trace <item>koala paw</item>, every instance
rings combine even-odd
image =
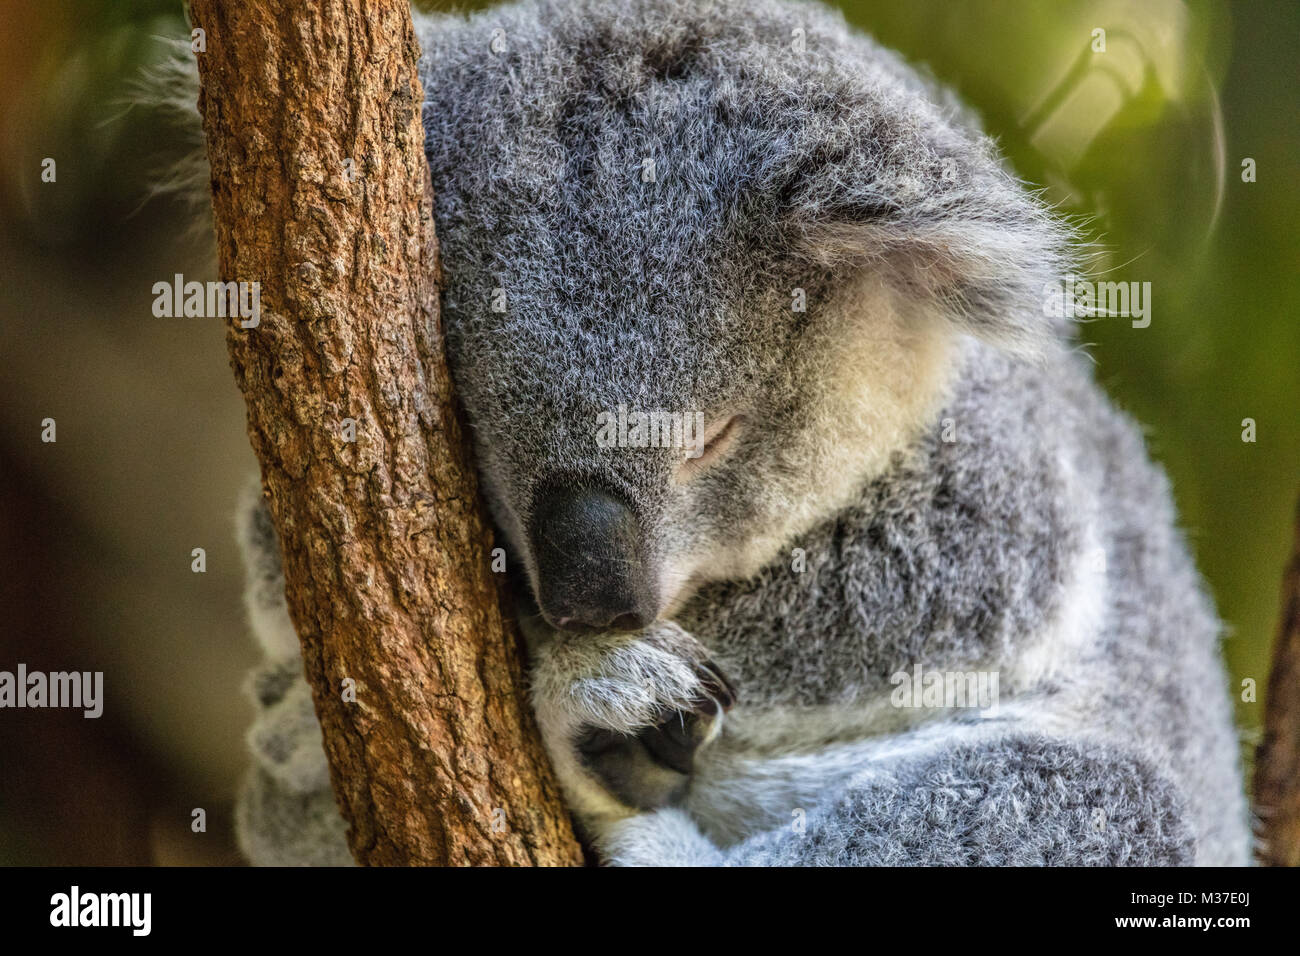
[[[735,703],[735,689],[708,656],[706,648],[676,625],[665,621],[638,632],[588,635],[556,634],[549,640],[535,645],[532,684],[534,704],[547,746],[563,777],[577,773],[594,782],[624,806],[643,811],[666,806],[680,798],[687,785],[697,749],[718,736],[723,714]]]

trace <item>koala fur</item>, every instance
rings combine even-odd
[[[1070,232],[1009,172],[970,116],[910,67],[822,7],[772,0],[525,0],[468,17],[416,15],[451,370],[470,422],[486,497],[518,580],[538,722],[577,821],[603,859],[612,865],[1245,864],[1251,847],[1216,617],[1177,529],[1167,479],[1148,458],[1137,427],[1107,402],[1061,321],[1044,314],[1043,288],[1071,271]],[[242,511],[251,618],[268,658],[250,684],[261,714],[248,737],[255,762],[238,809],[242,845],[254,863],[350,863],[284,599],[276,538],[255,493]],[[598,447],[593,420],[618,407],[702,412],[715,441],[696,462],[670,447]],[[999,677],[996,713],[958,706],[897,707],[897,674],[991,672]]]

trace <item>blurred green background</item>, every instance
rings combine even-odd
[[[255,468],[218,321],[155,319],[151,284],[181,271],[188,279],[212,276],[210,244],[179,203],[147,197],[152,171],[184,150],[184,136],[162,116],[126,105],[132,80],[188,30],[176,0],[3,0],[0,87],[0,492],[0,668],[105,670],[107,707],[98,721],[68,711],[0,711],[0,863],[236,863],[229,819],[249,713],[240,685],[255,656],[243,622],[231,515],[238,485]],[[1139,330],[1120,318],[1085,323],[1080,337],[1110,395],[1147,426],[1150,447],[1171,473],[1183,523],[1227,626],[1226,651],[1238,698],[1243,678],[1261,682],[1258,700],[1237,702],[1245,755],[1258,733],[1267,663],[1300,475],[1300,329],[1297,222],[1300,217],[1300,4],[1282,2],[941,0],[842,3],[848,18],[955,88],[983,117],[1020,174],[1079,223],[1096,247],[1091,269],[1113,280],[1152,283],[1152,324]],[[40,422],[56,418],[58,443],[40,442]],[[207,573],[189,569],[194,547],[207,549]],[[41,182],[44,158],[56,159],[57,182]],[[195,807],[207,811],[207,832],[190,829]],[[1257,441],[1242,442],[1243,419],[1256,422]],[[1245,159],[1254,160],[1256,182],[1242,182]]]

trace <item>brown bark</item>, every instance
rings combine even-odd
[[[335,793],[348,821],[352,853],[364,864],[578,864],[582,859],[522,693],[517,634],[501,612],[497,577],[489,572],[489,537],[442,353],[429,175],[423,150],[417,44],[406,0],[332,0],[323,4],[275,0],[192,0],[192,23],[206,32],[206,51],[198,54],[222,278],[261,283],[261,325],[249,330],[230,320],[228,346],[236,378],[247,402],[249,430],[284,553],[287,596],[323,730]],[[355,443],[344,440],[344,419],[355,420]],[[344,701],[345,679],[355,681],[356,703]]]
[[[1281,619],[1273,652],[1266,702],[1263,739],[1257,751],[1255,773],[1255,804],[1260,823],[1258,859],[1263,865],[1300,866],[1300,507],[1298,503],[1291,557],[1283,576]]]

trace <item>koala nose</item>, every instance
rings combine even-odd
[[[643,554],[643,540],[634,512],[620,497],[600,488],[553,485],[543,486],[535,499],[531,535],[538,582],[537,600],[545,617],[554,626],[567,630],[635,630],[650,624],[658,610]]]

